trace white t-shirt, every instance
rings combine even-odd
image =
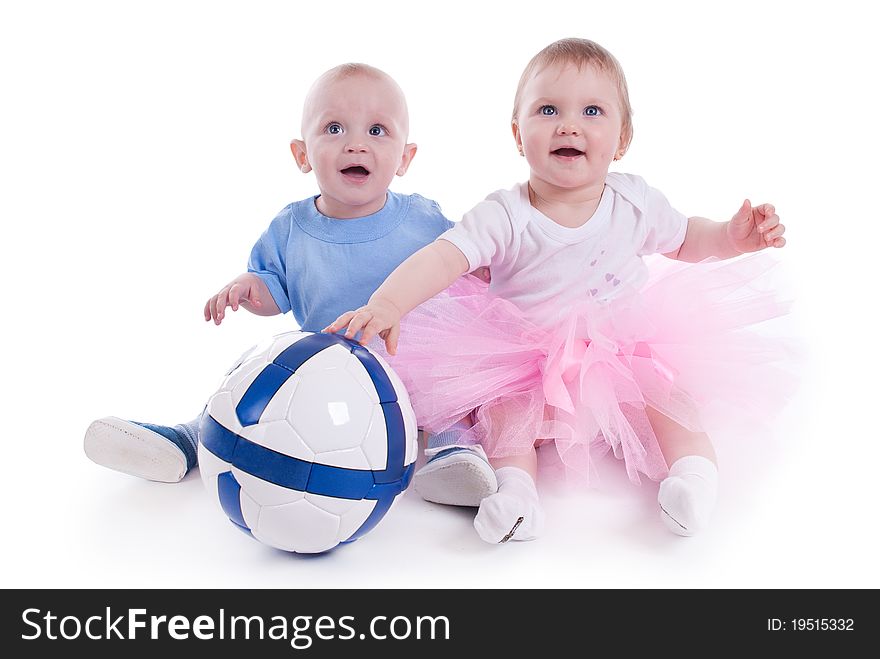
[[[688,217],[673,209],[661,192],[648,186],[642,178],[634,175],[609,173],[599,205],[588,221],[575,229],[561,226],[530,205],[527,182],[492,193],[464,216],[461,222],[438,237],[458,246],[467,259],[471,271],[482,266],[491,266],[491,293],[512,301],[533,322],[544,325],[555,322],[569,307],[586,299],[609,300],[631,287],[640,288],[647,281],[648,273],[642,257],[647,254],[673,252],[684,242]]]

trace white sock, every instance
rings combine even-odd
[[[474,520],[474,526],[481,539],[490,543],[502,543],[512,540],[522,541],[535,539],[543,529],[544,513],[540,505],[534,480],[527,472],[517,467],[504,467],[497,470],[498,492],[482,500],[477,514]]]
[[[665,524],[672,532],[682,536],[691,536],[706,527],[716,502],[718,474],[715,464],[706,458],[700,456],[693,455],[680,458],[670,467],[668,477],[661,482],[658,494],[661,518]]]

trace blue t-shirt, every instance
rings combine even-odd
[[[415,194],[403,195],[388,191],[385,205],[380,211],[362,218],[334,219],[320,214],[315,204],[316,196],[288,205],[275,218],[253,248],[247,270],[260,276],[267,286],[281,312],[291,311],[304,331],[320,331],[344,312],[365,305],[372,294],[395,268],[412,254],[454,225],[442,213],[437,203]]]

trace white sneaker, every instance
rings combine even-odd
[[[108,468],[148,480],[171,483],[180,481],[195,462],[195,447],[190,439],[174,428],[128,421],[112,416],[94,421],[87,430],[84,439],[84,451],[93,462]]]
[[[484,498],[496,493],[498,485],[494,470],[489,463],[484,451],[479,445],[472,447],[451,447],[437,453],[414,475],[413,486],[417,493],[427,501],[448,505],[477,507]]]

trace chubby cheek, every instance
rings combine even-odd
[[[611,134],[605,131],[595,131],[586,135],[588,152],[591,156],[593,160],[605,161],[606,160],[610,162],[617,150],[619,143],[619,136]]]
[[[400,158],[394,154],[384,154],[376,154],[375,163],[376,166],[373,172],[374,178],[379,181],[384,181],[387,186],[393,179],[400,165]]]
[[[526,155],[535,157],[546,156],[549,151],[550,140],[548,136],[541,135],[539,131],[524,131],[520,135]]]
[[[316,176],[320,180],[321,177],[318,177],[317,172],[324,172],[324,179],[328,178],[335,174],[337,169],[337,166],[333,159],[323,154],[310,154],[309,162]]]

